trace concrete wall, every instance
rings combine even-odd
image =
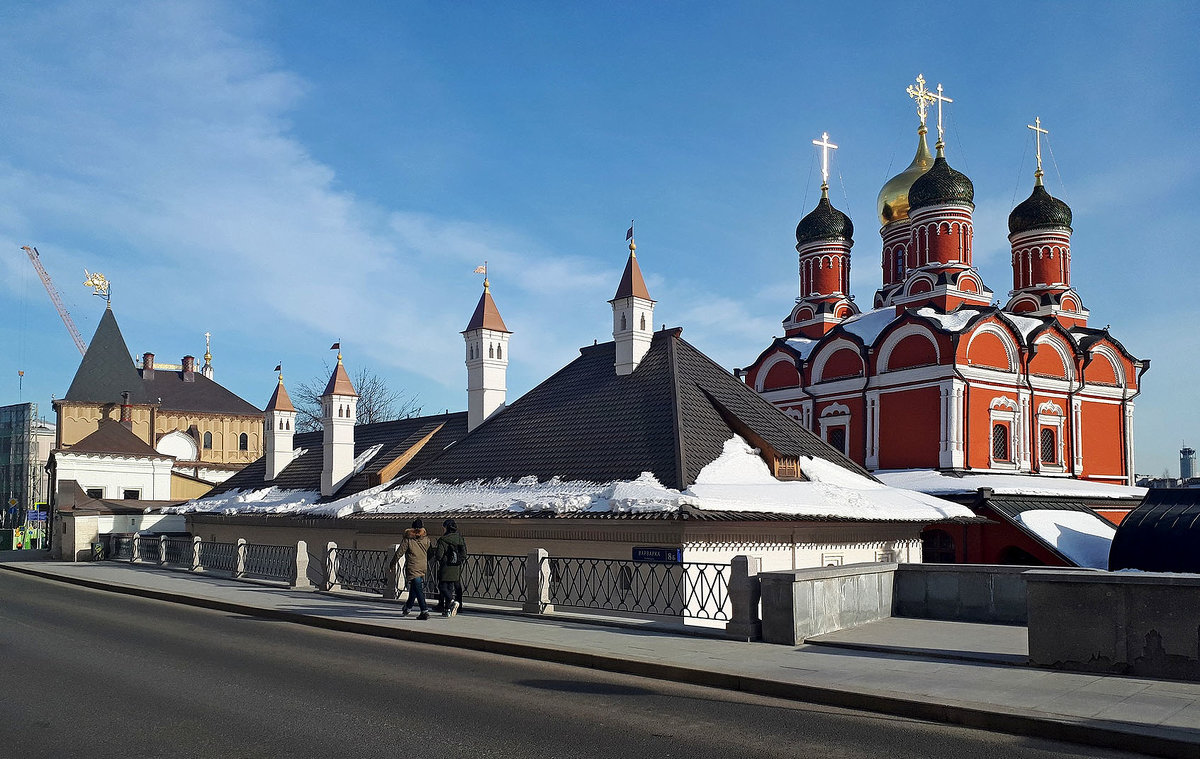
[[[762,609],[762,637],[765,642],[793,645],[801,644],[805,638],[859,625],[891,616],[893,601],[893,578],[898,565],[880,563],[847,565],[835,567],[768,572],[760,574]]]
[[[997,565],[921,564],[900,564],[896,571],[894,616],[998,624],[1025,624],[1027,620],[1026,573],[1030,567]]]
[[[1086,671],[1193,680],[1200,680],[1200,576],[1153,573],[1117,573],[1058,570],[1033,570],[1026,573],[1028,584],[1030,662],[1035,665]]]

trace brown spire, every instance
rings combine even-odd
[[[292,403],[284,385],[281,375],[278,384],[266,407],[265,411],[295,412],[296,410]]]
[[[512,334],[507,328],[500,315],[490,292],[489,282],[485,279],[483,292],[469,323],[463,332],[479,329],[485,329]]]
[[[636,258],[636,244],[631,240],[629,246],[630,254],[617,291],[612,301],[632,296],[652,301],[647,289]]]
[[[329,380],[322,397],[331,395],[352,396],[357,397],[358,395],[353,386],[341,360],[341,354],[339,351],[337,364]]]

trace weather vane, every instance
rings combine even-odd
[[[110,283],[102,273],[96,272],[90,274],[85,267],[85,276],[84,285],[93,289],[93,294],[106,300],[111,303],[110,288]]]
[[[927,116],[927,109],[928,105],[936,100],[936,97],[926,88],[923,74],[918,74],[916,81],[918,86],[909,85],[906,89],[907,94],[916,101],[918,114],[921,126],[925,127]]]

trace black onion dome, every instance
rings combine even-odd
[[[837,209],[833,207],[827,197],[822,197],[815,209],[801,219],[796,229],[797,244],[802,245],[813,241],[843,239],[852,241],[853,225],[849,217]]]
[[[915,209],[936,204],[951,203],[965,204],[973,206],[973,184],[967,176],[951,168],[944,157],[940,155],[935,159],[932,167],[924,174],[914,181],[909,192],[909,209]]]
[[[1029,198],[1016,206],[1008,217],[1008,226],[1011,235],[1033,229],[1048,228],[1064,228],[1071,231],[1072,211],[1066,203],[1050,195],[1040,182],[1034,188]]]

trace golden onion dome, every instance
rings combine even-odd
[[[877,208],[881,224],[885,225],[908,218],[909,208],[909,190],[915,181],[933,166],[934,158],[931,154],[926,141],[926,127],[922,124],[918,130],[919,140],[914,159],[906,169],[886,182],[878,195]]]

